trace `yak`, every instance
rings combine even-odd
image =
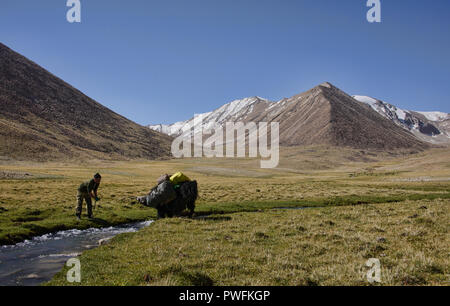
[[[186,209],[189,217],[192,217],[195,209],[195,205],[198,195],[197,181],[188,181],[181,183],[177,186],[174,186],[169,180],[165,180],[150,190],[150,192],[145,196],[137,197],[137,201],[143,205],[157,209],[158,214],[158,218],[172,217],[177,216],[182,216]]]

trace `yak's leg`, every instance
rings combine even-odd
[[[188,214],[189,218],[193,218],[192,217],[194,213],[194,210],[193,209],[189,209],[189,210]]]
[[[166,213],[163,209],[159,208],[157,209],[158,217],[159,218],[165,218]]]

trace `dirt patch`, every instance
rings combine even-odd
[[[7,171],[1,170],[0,173],[0,179],[19,179],[32,178],[33,176],[32,174],[24,172],[19,172]]]
[[[411,177],[413,178],[409,178],[395,179],[391,181],[398,182],[422,182],[441,181],[450,181],[450,177]]]
[[[268,177],[271,175],[266,173],[256,171],[239,169],[230,168],[212,167],[194,167],[189,169],[191,171],[206,174],[224,176],[247,177]]]

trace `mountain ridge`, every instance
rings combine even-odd
[[[169,158],[171,137],[148,129],[116,113],[97,102],[35,63],[0,43],[0,141],[2,145],[0,149],[0,155],[3,159],[34,160],[87,159],[91,158],[108,159],[146,159]]]
[[[274,102],[264,99],[264,103],[259,103],[261,108],[258,112],[246,113],[240,113],[239,116],[234,115],[222,120],[236,121],[236,118],[244,122],[269,122],[280,121],[280,144],[286,146],[325,144],[337,146],[348,146],[356,148],[375,148],[379,149],[404,148],[427,148],[428,144],[417,138],[411,133],[401,128],[375,111],[366,104],[356,100],[351,96],[327,81],[313,88],[297,95]],[[170,135],[174,136],[190,133],[189,127],[192,123],[193,118],[186,121],[177,122],[177,132]],[[207,126],[213,123],[204,118]],[[393,139],[389,140],[385,135],[391,135]],[[211,117],[215,110],[206,114]],[[166,125],[166,131],[170,130],[170,125]],[[215,123],[224,124],[216,121]]]
[[[398,125],[414,134],[418,138],[424,141],[435,144],[445,144],[450,143],[450,114],[441,112],[425,112],[402,109],[394,105],[372,97],[355,95],[353,98],[368,105],[382,116],[392,121]]]

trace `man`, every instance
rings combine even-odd
[[[79,220],[81,217],[83,199],[86,201],[88,214],[88,218],[91,219],[92,217],[92,202],[91,198],[95,198],[95,202],[100,200],[97,195],[97,191],[101,181],[101,176],[98,172],[94,176],[94,178],[89,181],[85,182],[80,185],[78,189],[77,202],[76,215]]]

